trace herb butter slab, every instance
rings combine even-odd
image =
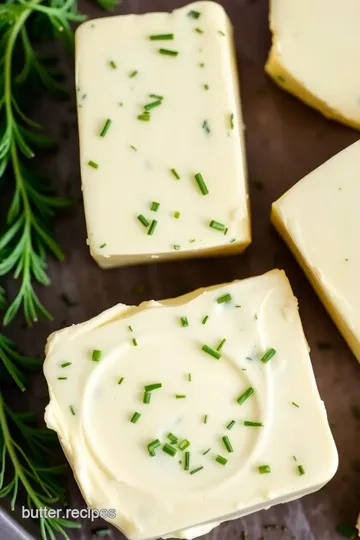
[[[232,28],[224,9],[214,2],[196,2],[170,13],[150,13],[143,15],[126,15],[89,21],[80,26],[76,33],[76,75],[82,184],[90,252],[102,268],[176,258],[227,254],[244,250],[251,240],[250,222],[243,139],[243,125],[232,36]]]
[[[92,507],[116,509],[116,518],[111,521],[131,539],[138,540],[168,535],[189,538],[202,534],[217,523],[297,498],[319,489],[335,474],[338,461],[336,449],[329,427],[324,406],[318,394],[296,301],[284,272],[275,270],[262,276],[199,290],[176,299],[143,303],[138,307],[118,305],[89,321],[55,333],[49,338],[44,368],[51,400],[46,410],[46,425],[56,431],[87,503]]]
[[[272,205],[272,219],[273,223],[298,260],[326,308],[351,348],[356,357],[360,362],[360,289],[359,285],[360,265],[359,239],[360,235],[360,214],[359,210],[360,190],[359,174],[360,166],[360,142],[356,142],[329,160],[300,181]]]
[[[360,62],[360,3],[354,0],[270,0],[270,25],[273,36],[273,41],[266,67],[268,73],[280,87],[296,96],[307,104],[317,109],[325,116],[360,129],[360,71],[355,68]]]

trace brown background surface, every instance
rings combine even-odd
[[[264,537],[268,540],[337,540],[336,526],[340,523],[354,524],[360,505],[360,474],[352,470],[351,463],[360,459],[360,423],[351,411],[352,407],[360,404],[360,368],[288,250],[269,224],[270,204],[304,175],[358,138],[358,133],[327,120],[280,90],[265,76],[263,68],[270,42],[268,27],[268,6],[266,0],[223,0],[223,4],[234,25],[243,107],[252,213],[253,243],[244,255],[224,258],[195,260],[105,271],[99,269],[91,259],[85,241],[86,235],[81,197],[75,111],[74,104],[35,104],[39,115],[61,141],[59,151],[43,160],[39,166],[51,175],[60,194],[68,191],[77,201],[73,209],[57,220],[56,236],[66,253],[66,262],[62,265],[50,260],[51,287],[40,291],[40,295],[55,319],[50,323],[42,322],[32,329],[22,329],[19,322],[11,326],[10,333],[26,352],[42,354],[47,335],[60,327],[85,320],[118,302],[138,303],[146,299],[171,297],[195,288],[259,274],[276,267],[285,269],[299,300],[301,317],[312,352],[311,357],[321,396],[325,402],[340,458],[339,469],[334,479],[321,491],[295,502],[273,508],[221,526],[206,537],[210,540],[241,539],[258,540]],[[169,10],[186,4],[183,0],[124,0],[119,13]],[[42,411],[48,399],[43,379],[40,375],[34,380],[27,398],[32,407]],[[73,534],[75,540],[87,540],[93,537],[91,530],[105,524],[84,522],[82,530]],[[84,503],[69,474],[70,507],[79,507]],[[80,10],[93,16],[102,16],[103,12],[84,0],[80,2]],[[61,299],[64,292],[77,305],[70,307]],[[272,523],[287,529],[267,530],[263,526]],[[70,74],[72,59],[68,56],[65,64]],[[122,538],[121,534],[114,531],[109,538]],[[8,288],[10,295],[14,287],[10,282]],[[70,127],[70,137],[65,136]]]

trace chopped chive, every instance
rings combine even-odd
[[[233,448],[230,441],[228,436],[223,436],[222,439],[223,442],[225,447],[229,453],[233,452]]]
[[[157,51],[161,54],[169,56],[174,56],[174,57],[178,55],[180,53],[177,51],[161,48]]]
[[[244,421],[244,426],[251,427],[263,427],[263,424],[259,422],[248,421]]]
[[[61,368],[63,368],[67,367],[73,363],[69,362],[66,362],[62,364],[61,363]]]
[[[298,408],[300,408],[298,404],[297,403],[293,401],[292,404],[294,406]]]
[[[139,71],[135,70],[133,71],[129,74],[129,78],[133,78],[139,73],[137,72]]]
[[[180,212],[176,211],[173,213],[173,217],[176,219],[179,219],[180,217]]]
[[[218,32],[221,36],[225,36],[225,34],[222,30],[218,30]]]
[[[150,113],[148,111],[144,111],[143,113],[137,116],[138,120],[145,121],[150,121]]]
[[[135,151],[137,151],[137,149],[134,145],[130,145],[130,148]]]
[[[292,456],[293,459],[296,463],[297,459],[296,456]]]
[[[199,63],[199,67],[203,68],[205,65],[205,63]]]
[[[206,90],[209,90],[209,85],[207,84],[203,84],[203,88]]]
[[[153,34],[155,35],[150,35],[149,38],[151,41],[168,40],[173,40],[174,38],[174,34]]]
[[[167,443],[166,442],[162,448],[163,451],[172,457],[173,457],[176,455],[177,451],[177,449],[173,446]]]
[[[228,461],[227,459],[222,456],[218,455],[217,456],[215,459],[218,463],[222,465],[226,465]]]
[[[208,415],[206,415],[208,414],[204,415],[203,419],[203,423],[206,424],[207,424],[208,420]]]
[[[137,339],[135,338],[133,338],[132,341],[133,345],[136,346],[138,345]]]
[[[185,316],[184,316],[180,318],[181,324],[183,327],[187,327],[189,326],[189,322],[187,317]]]
[[[144,392],[143,401],[144,404],[149,404],[151,399],[151,392]]]
[[[177,394],[175,395],[176,399],[185,399],[186,397],[186,395],[182,394]]]
[[[98,169],[99,167],[98,163],[95,162],[91,160],[89,160],[88,163],[89,166],[95,169]]]
[[[174,244],[173,247],[174,250],[180,250],[181,246],[177,244]]]
[[[145,111],[149,111],[154,108],[162,104],[162,100],[160,98],[159,100],[149,103],[144,106]]]
[[[270,348],[263,356],[261,359],[261,362],[266,363],[276,354],[276,350],[274,348]]]
[[[178,441],[178,437],[171,433],[168,433],[167,437],[170,441],[172,444],[176,444]]]
[[[56,379],[61,380],[67,380],[67,377],[59,377]]]
[[[258,467],[258,470],[260,474],[264,474],[271,473],[271,469],[269,465],[262,465]]]
[[[228,430],[231,430],[235,424],[236,423],[235,420],[233,420],[226,426]]]
[[[213,220],[211,220],[211,222],[209,224],[210,227],[218,231],[224,231],[226,228],[227,227],[223,224],[217,221]]]
[[[204,32],[201,28],[198,27],[194,29],[195,32],[201,34],[205,33]]]
[[[234,115],[232,112],[230,115],[230,128],[233,129],[234,129]]]
[[[186,450],[186,447],[187,449],[190,445],[190,442],[186,439],[185,439],[178,444],[178,448],[182,451]]]
[[[191,373],[188,373],[188,381],[191,382],[192,381],[192,377]]]
[[[228,230],[227,226],[224,231],[224,235],[227,235]]]
[[[217,298],[217,303],[220,304],[225,303],[229,303],[232,299],[232,298],[231,294],[227,293]]]
[[[226,338],[223,338],[219,344],[216,350],[219,351],[221,350],[226,341]]]
[[[145,393],[146,392],[150,392],[157,389],[162,388],[162,383],[154,383],[144,386]]]
[[[116,69],[117,67],[116,63],[112,60],[109,61],[109,65],[112,69]]]
[[[152,235],[154,233],[157,223],[158,223],[157,220],[152,220],[152,221],[147,234],[150,235]]]
[[[73,406],[71,404],[69,407],[72,414],[73,415],[75,416],[76,412],[75,414],[75,410]]]
[[[155,456],[155,452],[156,448],[157,448],[162,445],[161,444],[159,440],[157,439],[151,442],[147,445],[148,453],[149,451],[150,456]]]
[[[134,412],[130,420],[131,423],[136,423],[139,419],[141,416],[142,415],[138,412]]]
[[[110,127],[112,122],[111,119],[106,119],[105,123],[100,133],[100,137],[104,137],[108,131]]]
[[[204,344],[202,347],[202,350],[212,356],[216,359],[220,359],[221,358],[221,354],[217,351],[208,346],[209,345]]]
[[[146,227],[150,226],[149,225],[149,221],[142,215],[138,215],[137,218],[140,222],[140,223]]]
[[[235,305],[235,308],[241,308],[241,305]]]
[[[187,451],[185,453],[184,470],[188,471],[189,470],[190,462],[190,453],[191,452]]]
[[[118,382],[117,384],[120,385],[123,383],[124,379],[124,377],[121,377]]]
[[[197,183],[199,188],[203,195],[207,195],[209,192],[205,182],[201,174],[202,173],[198,173],[196,174],[195,175],[195,179]]]
[[[211,448],[209,448],[205,451],[204,451],[202,455],[206,455],[209,451],[210,453]]]
[[[200,466],[196,468],[191,471],[190,472],[191,475],[195,474],[204,468],[202,467],[204,466]]]
[[[171,169],[170,170],[174,177],[178,180],[180,179],[180,175],[178,173],[176,169],[173,168]]]
[[[153,201],[151,204],[150,210],[153,211],[157,212],[159,208],[160,204],[159,202]]]
[[[128,330],[132,332],[133,332],[133,329],[131,325],[128,325]]]
[[[300,476],[305,474],[305,471],[303,466],[301,465],[299,465],[298,468],[299,474]]]
[[[201,13],[197,11],[193,10],[190,10],[187,14],[188,17],[194,19],[198,19],[200,17]]]
[[[209,124],[207,120],[204,120],[202,126],[202,127],[207,134],[209,134],[211,131]]]
[[[202,320],[202,324],[206,324],[207,321],[209,317],[207,314]]]
[[[241,394],[237,400],[238,404],[241,405],[245,403],[245,401],[253,395],[255,391],[254,388],[250,387],[242,394]]]
[[[92,361],[99,362],[102,356],[102,351],[100,350],[93,350],[92,353]]]
[[[101,250],[102,249],[105,247],[106,247],[106,245],[108,244],[104,243],[99,246]]]
[[[149,94],[149,97],[157,100],[161,100],[164,99],[163,96],[162,96],[155,94]]]

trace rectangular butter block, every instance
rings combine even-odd
[[[360,71],[353,68],[360,63],[360,3],[355,0],[270,0],[270,25],[273,36],[272,45],[265,69],[277,84],[309,105],[317,109],[325,116],[360,129],[360,112],[359,101]]]
[[[170,13],[153,13],[112,17],[86,22],[76,31],[76,72],[82,184],[90,252],[101,267],[108,267],[185,257],[216,255],[242,251],[251,241],[250,222],[243,139],[243,126],[230,22],[221,6],[213,2],[196,2]]]
[[[335,323],[347,341],[355,356],[360,362],[360,289],[359,285],[360,265],[359,239],[360,235],[360,214],[359,210],[360,192],[359,172],[360,168],[360,142],[356,142],[313,171],[300,181],[272,205],[272,222],[295,255]]]
[[[324,406],[319,396],[298,311],[297,301],[283,271],[275,270],[261,276],[199,290],[176,299],[145,302],[138,307],[118,305],[89,321],[55,333],[49,338],[44,368],[51,399],[46,411],[47,426],[56,431],[87,503],[96,508],[114,509],[117,515],[107,518],[130,539],[139,540],[162,536],[190,538],[204,533],[221,521],[232,519],[297,498],[319,489],[335,474],[338,461],[336,449],[329,427]]]

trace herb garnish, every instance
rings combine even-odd
[[[231,430],[232,428],[235,424],[236,423],[235,420],[233,420],[226,426],[228,430]]]
[[[174,34],[153,34],[155,35],[150,35],[149,38],[151,41],[168,40],[173,40],[174,38]]]
[[[209,191],[203,178],[201,174],[202,173],[198,173],[194,176],[199,188],[203,195],[207,195],[209,192]]]
[[[150,235],[152,235],[154,233],[157,223],[158,223],[157,220],[152,220],[152,221],[147,234]]]
[[[172,457],[173,457],[176,455],[177,451],[177,449],[173,446],[167,443],[166,442],[162,448],[163,451]]]
[[[174,57],[178,55],[180,53],[177,51],[161,48],[157,51],[161,54],[169,56],[174,56]]]
[[[231,294],[227,293],[217,298],[217,303],[220,304],[225,303],[229,303],[232,299],[232,298]]]
[[[73,363],[69,362],[66,362],[61,364],[61,368],[64,368],[69,366]]]
[[[139,71],[135,70],[133,71],[129,74],[129,78],[133,78],[139,73],[137,72]]]
[[[198,19],[200,17],[201,13],[199,11],[191,10],[187,13],[187,15],[188,17],[194,19]]]
[[[263,356],[261,359],[261,362],[266,363],[276,354],[276,350],[274,348],[270,348]]]
[[[202,126],[202,127],[207,134],[209,134],[211,132],[209,124],[207,120],[204,120]]]
[[[262,465],[258,467],[258,470],[260,474],[264,474],[271,473],[271,467],[268,465]]]
[[[98,169],[99,167],[98,163],[93,161],[94,160],[89,160],[88,162],[88,166],[92,167],[90,168]]]
[[[220,359],[221,358],[221,354],[217,351],[208,346],[209,345],[204,344],[202,347],[202,350],[212,356],[216,359]]]
[[[184,327],[188,327],[189,326],[189,322],[187,317],[185,316],[184,316],[180,318],[181,325]]]
[[[180,179],[180,176],[176,170],[176,169],[173,168],[171,169],[170,170],[174,177],[178,180]]]
[[[157,389],[162,388],[162,383],[151,383],[153,384],[146,385],[144,388],[145,392],[150,392]]]
[[[218,455],[217,456],[215,459],[218,463],[222,465],[226,465],[228,461],[225,457]]]
[[[227,435],[222,437],[222,440],[225,447],[228,452],[231,453],[234,451],[232,445],[228,436]]]
[[[102,356],[102,351],[100,350],[93,350],[92,355],[92,361],[96,362],[100,361],[100,360]]]
[[[243,405],[247,399],[251,397],[255,392],[254,388],[253,387],[249,387],[243,394],[241,394],[237,401],[239,405]]]
[[[159,208],[160,204],[161,203],[157,202],[153,201],[151,204],[150,210],[153,211],[157,212]]]
[[[203,469],[203,466],[200,466],[196,468],[191,471],[190,472],[191,475],[195,474]]]
[[[134,412],[130,420],[131,423],[135,423],[140,419],[141,415],[139,412]]]
[[[150,223],[149,222],[143,215],[138,215],[137,218],[140,222],[140,223],[146,227],[148,227]]]
[[[111,119],[106,119],[106,120],[101,132],[100,133],[100,137],[105,137],[110,127],[112,122]]]

